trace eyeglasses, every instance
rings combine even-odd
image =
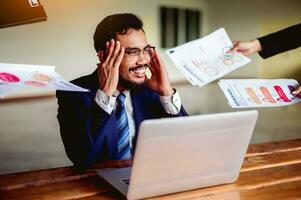
[[[155,49],[155,47],[150,45],[147,46],[142,50],[138,48],[129,48],[125,49],[125,55],[128,60],[138,60],[141,54],[142,53],[145,58],[150,59],[153,57],[153,53]]]

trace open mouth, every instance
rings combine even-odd
[[[145,75],[145,74],[147,67],[145,66],[137,66],[139,67],[134,67],[129,69],[130,73],[134,73],[136,76],[140,77],[144,77]]]

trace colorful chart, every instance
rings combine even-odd
[[[249,96],[249,99],[248,100],[257,104],[260,104],[261,102],[260,100],[253,89],[250,87],[245,88],[246,91]]]
[[[232,65],[233,64],[233,60],[230,58],[225,58],[224,60],[223,58],[223,63],[226,65]]]
[[[223,56],[230,58],[228,57],[232,58],[234,56],[234,52],[230,51],[231,47],[229,46],[225,46],[222,50],[222,55],[225,55]]]
[[[276,92],[278,93],[279,97],[278,99],[277,97],[277,101],[284,102],[291,102],[291,101],[287,96],[281,87],[282,86],[275,85],[277,86],[273,86]]]
[[[52,81],[52,78],[49,76],[38,72],[35,72],[35,74],[34,72],[32,76],[35,80],[48,82]]]
[[[24,83],[29,86],[40,87],[45,87],[47,84],[41,82],[35,81],[25,81]]]
[[[10,73],[2,72],[0,74],[0,80],[5,81],[3,82],[15,83],[20,81],[20,79],[16,76]]]
[[[233,47],[232,42],[223,28],[220,28],[212,33],[200,39],[195,40],[173,48],[166,51],[168,55],[176,66],[191,83],[193,85],[201,87],[237,69],[250,62],[250,59],[241,54],[229,50]]]
[[[281,87],[282,86],[276,85],[272,87],[277,93],[280,96],[275,100],[273,97],[267,87],[261,87],[259,88],[264,97],[262,100],[269,103],[276,103],[277,101],[282,102],[291,102],[291,101],[287,96]],[[260,96],[259,94],[257,95],[254,90],[253,88],[247,87],[245,89],[250,98],[249,97],[249,101],[259,104],[262,103],[259,98]]]
[[[262,87],[264,86],[260,87],[260,90],[264,96],[263,101],[271,103],[277,103],[277,102],[273,97],[269,91],[267,87]]]
[[[25,90],[22,92],[39,92],[45,89],[48,91],[51,90],[74,91],[84,92],[88,92],[89,90],[78,86],[73,84],[69,82],[56,72],[54,66],[36,65],[20,64],[4,63],[0,63],[0,99],[5,97],[13,92],[20,90]],[[61,84],[63,82],[66,84]]]
[[[243,57],[238,54],[233,53],[235,52],[228,51],[232,48],[228,46],[227,46],[222,49],[222,54],[219,58],[221,59],[224,64],[225,65],[230,66],[228,65],[233,65],[235,61],[236,62],[241,62],[243,59]]]
[[[264,107],[269,107],[284,106],[291,105],[296,103],[301,102],[301,95],[291,93],[299,87],[299,83],[293,79],[221,79],[218,83],[220,87],[223,91],[229,103],[233,108]]]

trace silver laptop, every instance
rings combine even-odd
[[[258,111],[244,111],[242,112],[235,112],[204,115],[150,120],[146,120],[141,123],[132,167],[116,169],[107,169],[99,170],[97,173],[129,199],[137,199],[155,196],[199,188],[220,184],[231,183],[237,180],[241,166],[257,120]]]

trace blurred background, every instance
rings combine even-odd
[[[130,0],[90,0],[86,1],[78,0],[40,0],[47,15],[47,21],[36,23],[10,27],[0,29],[0,62],[5,63],[48,65],[56,66],[56,71],[69,80],[91,73],[96,67],[97,60],[96,53],[93,47],[93,34],[97,25],[105,16],[116,13],[129,12],[137,14],[144,22],[145,31],[150,43],[154,44],[161,53],[173,86],[179,90],[184,106],[190,115],[236,111],[229,106],[225,97],[215,82],[201,88],[191,86],[166,56],[164,50],[169,47],[204,36],[223,26],[232,40],[250,40],[278,30],[301,22],[301,0],[243,0],[154,0],[150,1]],[[0,101],[0,174],[65,166],[69,166],[72,164],[66,156],[60,136],[58,123],[56,118],[57,110],[57,101],[53,92],[33,90],[10,96]],[[251,142],[256,143],[297,138],[301,138],[301,103],[291,106],[275,108],[265,108],[259,109],[259,118]],[[226,78],[293,78],[301,81],[301,47],[265,60],[257,55],[251,56],[252,62],[238,70],[229,74]]]

